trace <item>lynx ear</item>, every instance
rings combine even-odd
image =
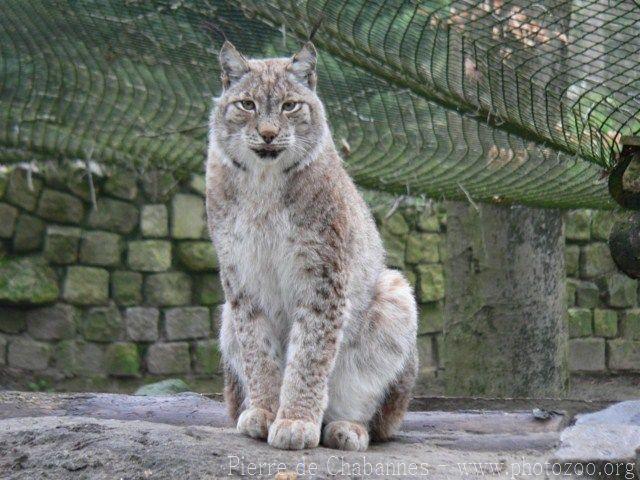
[[[292,57],[288,70],[296,80],[304,84],[314,91],[317,82],[316,71],[317,55],[315,47],[311,42],[307,42],[303,46],[301,50]]]
[[[222,72],[221,75],[222,84],[225,89],[238,80],[249,71],[249,66],[243,55],[235,48],[231,42],[225,40],[219,54],[219,60]]]

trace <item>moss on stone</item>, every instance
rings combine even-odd
[[[594,323],[594,335],[599,337],[612,338],[617,336],[618,330],[618,314],[615,310],[601,309],[597,309],[593,311]]]
[[[435,265],[422,265],[418,266],[418,296],[421,302],[432,302],[440,300],[444,298],[444,275],[442,265],[433,264]]]
[[[195,371],[200,374],[211,375],[219,373],[221,356],[219,346],[217,340],[208,340],[204,341],[200,341],[196,343],[195,352]]]
[[[123,330],[123,324],[121,315],[118,308],[113,305],[106,307],[96,307],[89,310],[86,314],[83,326],[83,332],[85,339],[100,342],[108,342],[118,340]]]
[[[568,322],[569,336],[572,338],[588,336],[592,334],[592,310],[585,308],[568,308]]]
[[[188,241],[186,242],[180,242],[177,246],[177,256],[180,262],[187,270],[194,271],[214,271],[218,269],[218,261],[216,253],[212,243],[208,241]]]
[[[17,258],[0,258],[0,303],[19,304],[42,304],[55,301],[60,293],[55,272],[40,257],[19,257]]]
[[[131,269],[146,272],[158,272],[167,270],[171,267],[172,257],[172,250],[170,241],[160,240],[141,240],[128,242],[128,264]]]
[[[157,382],[142,386],[135,391],[134,395],[145,396],[174,395],[179,393],[191,391],[190,386],[180,379],[168,379],[158,382]]]
[[[67,273],[64,284],[63,293],[63,298],[71,303],[83,305],[99,305],[107,302],[109,295],[109,271],[102,269],[93,267],[73,266],[67,269]]]
[[[216,305],[224,302],[224,291],[223,291],[219,276],[216,274],[209,274],[207,275],[203,275],[197,279],[196,286],[196,300],[197,304],[206,305]]]
[[[123,271],[116,271],[111,274],[111,292],[113,300],[119,305],[128,306],[136,305],[142,303],[142,287],[143,275],[137,272]]]
[[[114,376],[127,377],[138,376],[140,373],[140,357],[135,343],[115,343],[108,346],[106,352],[106,367],[107,373]]]

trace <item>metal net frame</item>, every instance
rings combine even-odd
[[[223,39],[212,37],[204,24],[214,23],[245,55],[259,57],[291,55],[319,17],[323,20],[314,40],[319,52],[319,94],[325,103],[335,140],[352,175],[360,185],[393,193],[550,207],[612,207],[605,181],[621,150],[621,137],[640,135],[640,6],[633,0],[587,0],[530,2],[497,0],[430,1],[370,0],[227,1],[223,0],[1,0],[0,5],[0,163],[31,163],[90,158],[108,167],[127,168],[143,175],[151,170],[167,169],[179,175],[203,171],[208,114],[220,89],[217,51]]]

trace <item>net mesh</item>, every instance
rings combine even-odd
[[[104,164],[129,168],[141,174],[153,169],[168,169],[179,174],[203,171],[208,113],[220,89],[217,50],[221,43],[202,26],[214,22],[245,55],[259,57],[288,55],[297,50],[317,18],[324,17],[314,41],[319,51],[319,94],[325,103],[335,140],[352,175],[360,185],[395,193],[556,207],[612,207],[605,178],[615,162],[622,136],[640,134],[640,7],[632,0],[515,1],[493,0],[472,1],[328,0],[267,1],[181,0],[161,1],[123,0],[2,0],[0,7],[0,161],[4,163],[91,158]]]

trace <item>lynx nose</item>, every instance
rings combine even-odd
[[[272,126],[261,126],[258,128],[258,132],[266,144],[270,144],[275,138],[278,135],[279,131],[278,129]]]

